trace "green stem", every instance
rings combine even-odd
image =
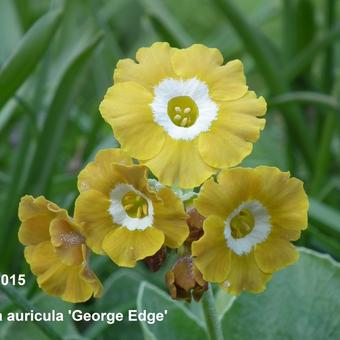
[[[211,285],[209,284],[207,292],[204,294],[202,302],[204,316],[205,318],[207,331],[209,335],[210,340],[224,340],[221,327],[220,322],[218,318],[216,309],[215,302],[212,290]]]
[[[0,291],[1,291],[10,299],[12,303],[25,312],[30,312],[31,310],[36,311],[35,309],[26,298],[21,295],[23,294],[18,293],[17,289],[10,285],[4,286],[5,285],[0,285]],[[62,338],[48,323],[41,321],[34,321],[35,324],[46,334],[49,339],[54,340],[62,340]]]

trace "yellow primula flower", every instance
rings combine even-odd
[[[99,254],[106,254],[119,266],[131,267],[135,266],[137,261],[155,254],[164,244],[171,248],[178,248],[184,241],[188,235],[189,231],[185,221],[186,217],[182,203],[169,188],[163,188],[156,192],[149,187],[147,179],[147,168],[143,165],[133,165],[131,158],[122,149],[107,149],[99,152],[96,157],[94,162],[89,163],[81,172],[78,178],[78,186],[80,193],[75,205],[75,219],[82,224],[88,246],[95,252]]]
[[[55,204],[47,200],[42,196],[35,198],[31,196],[24,196],[19,205],[19,218],[22,223],[20,227],[18,236],[21,243],[26,246],[24,252],[26,260],[30,266],[33,274],[37,276],[37,283],[41,289],[50,295],[57,296],[66,301],[75,303],[87,301],[92,296],[97,297],[101,296],[102,286],[96,275],[90,269],[88,265],[88,250],[85,244],[85,240],[81,232],[80,226],[73,221],[68,215],[66,210],[60,208]]]
[[[137,63],[130,59],[123,59],[118,62],[114,75],[114,86],[109,88],[100,106],[100,111],[103,117],[111,126],[115,136],[128,154],[146,164],[164,185],[176,185],[182,188],[191,188],[199,185],[219,169],[238,165],[252,150],[252,143],[256,142],[266,120],[257,118],[266,113],[266,103],[263,97],[257,98],[254,92],[248,91],[241,61],[233,60],[223,65],[223,57],[219,50],[196,44],[184,49],[171,48],[168,43],[154,43],[151,47],[139,49],[136,55]]]
[[[271,274],[295,262],[298,258],[298,253],[290,242],[296,240],[300,237],[301,230],[307,228],[307,220],[308,200],[303,188],[303,182],[276,168],[262,166],[254,169],[244,168],[235,168],[222,171],[218,176],[218,184],[212,178],[204,184],[199,195],[194,204],[199,213],[206,217],[204,224],[204,234],[202,238],[192,244],[192,253],[195,257],[195,264],[203,274],[203,278],[208,281],[221,283],[224,289],[234,294],[238,294],[244,290],[259,292],[265,289],[266,282],[271,278]]]

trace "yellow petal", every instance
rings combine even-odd
[[[47,200],[42,196],[35,198],[31,196],[25,195],[20,201],[18,214],[19,218],[22,223],[19,229],[18,237],[21,243],[25,245],[33,245],[50,239],[49,232],[49,225],[52,219],[56,216],[56,212],[63,210],[53,203]]]
[[[147,167],[143,165],[138,165],[126,166],[115,164],[114,167],[115,175],[120,177],[118,183],[126,183],[132,185],[136,189],[148,195],[152,194],[148,191],[147,171],[148,171]]]
[[[87,301],[92,295],[96,296],[100,295],[101,289],[101,285],[95,274],[92,273],[87,266],[85,259],[83,263],[79,265],[74,265],[70,266],[66,265],[59,260],[53,247],[50,242],[43,242],[35,246],[29,246],[25,248],[25,257],[30,266],[33,273],[38,276],[37,281],[40,288],[50,295],[59,297],[66,301],[75,303]]]
[[[211,215],[205,220],[203,228],[204,228],[204,235],[199,240],[192,243],[192,254],[195,258],[195,264],[203,276],[204,280],[212,282],[223,282],[227,276],[230,269],[230,251],[227,247],[224,235],[224,221],[219,217]]]
[[[55,249],[56,254],[63,263],[69,265],[81,264],[83,261],[82,245],[85,243],[85,239],[79,232],[79,227],[74,223],[72,221],[60,218],[56,218],[51,221],[49,231],[50,229],[51,242]]]
[[[100,282],[93,272],[90,271],[86,265],[66,267],[65,270],[61,275],[65,275],[66,281],[65,288],[60,297],[65,301],[76,303],[88,301],[92,296],[96,297],[100,297],[102,290],[102,286]]]
[[[225,282],[221,285],[223,289],[227,290],[229,293],[237,295],[244,291],[249,291],[255,293],[261,292],[265,289],[267,281],[271,279],[271,274],[267,274],[261,271],[257,264],[255,260],[254,253],[252,252],[246,255],[239,256],[232,252],[231,253],[231,258],[230,271],[227,277]]]
[[[203,184],[198,197],[194,202],[194,205],[203,216],[216,215],[224,219],[226,219],[232,211],[249,198],[249,194],[248,189],[255,183],[252,183],[252,174],[251,169],[241,168],[236,168],[225,170],[220,172],[217,178],[218,183],[211,179]]]
[[[92,190],[81,192],[75,203],[75,211],[74,215],[75,221],[79,224],[81,224],[83,233],[86,238],[87,245],[97,254],[103,254],[102,243],[105,236],[117,227],[113,222],[112,218],[108,211],[110,204],[110,200],[109,196],[106,196],[98,191]]]
[[[199,153],[197,146],[197,139],[191,141],[175,140],[170,137],[168,137],[160,153],[153,158],[145,162],[145,163],[158,178],[160,182],[166,185],[176,185],[182,188],[191,188],[198,186],[213,174],[216,170],[204,162]]]
[[[269,236],[267,240],[255,246],[255,255],[256,261],[259,266],[261,270],[267,273],[271,273],[279,270],[297,261],[299,257],[299,253],[295,248],[288,240],[281,237],[274,229]]]
[[[303,182],[296,178],[289,178],[289,173],[283,173],[277,168],[261,166],[255,169],[255,171],[261,182],[260,187],[256,194],[268,210],[271,217],[272,224],[276,225],[285,229],[298,230],[305,229],[308,224],[308,218],[307,214],[308,208],[308,198],[303,188]]]
[[[157,194],[161,199],[161,201],[153,201],[155,213],[154,217],[154,221],[153,225],[158,229],[164,232],[165,238],[165,243],[168,247],[173,248],[177,248],[183,244],[189,234],[189,230],[188,226],[186,222],[186,213],[185,215],[183,204],[177,196],[168,188],[164,188]]]
[[[105,149],[99,151],[96,156],[94,161],[88,164],[80,173],[78,177],[78,189],[80,192],[88,190],[93,189],[106,193],[112,187],[115,182],[115,179],[112,175],[113,170],[112,168],[114,164],[132,165],[132,160],[123,149]]]
[[[149,159],[159,153],[163,145],[165,137],[165,132],[163,128],[154,122],[153,116],[150,105],[153,100],[153,95],[140,85],[132,82],[119,83],[108,89],[103,101],[101,103],[99,108],[102,115],[106,122],[110,124],[117,139],[121,144],[122,148],[128,152],[132,157],[143,160]]]
[[[260,131],[264,128],[265,120],[256,117],[265,114],[266,104],[262,97],[257,100],[254,92],[249,92],[243,97],[234,101],[221,103],[218,115],[218,119],[214,121],[209,131],[202,133],[199,137],[199,150],[204,160],[212,167],[223,168],[234,166],[238,164],[247,156],[251,153],[253,144],[259,139]]]
[[[234,100],[243,96],[247,92],[248,86],[247,88],[242,62],[239,60],[232,60],[224,65],[217,67],[213,68],[204,78],[208,85],[210,95],[213,100]]]
[[[141,48],[137,51],[136,58],[139,63],[135,63],[132,59],[123,59],[118,62],[114,75],[114,79],[115,83],[130,81],[133,81],[140,84],[152,92],[154,87],[162,80],[168,78],[174,78],[175,74],[172,67],[170,57],[176,49],[170,47],[168,43],[164,42],[158,42],[147,48]]]
[[[53,267],[60,262],[57,257],[52,244],[48,241],[44,241],[37,245],[29,246],[25,247],[24,254],[26,261],[30,265],[32,273],[38,276],[44,273],[52,267]]]
[[[106,236],[103,242],[103,248],[106,253],[118,266],[127,267],[133,267],[136,265],[136,261],[141,260],[156,253],[162,246],[164,242],[164,233],[154,227],[149,227],[142,231],[140,230],[131,231],[124,227],[120,227]]]
[[[204,80],[205,76],[217,67],[223,63],[223,57],[218,49],[214,48],[209,48],[203,45],[199,44],[195,44],[185,49],[182,49],[174,51],[171,59],[173,67],[178,77],[184,79],[193,78],[195,77],[199,79]]]

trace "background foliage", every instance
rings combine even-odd
[[[17,241],[17,205],[22,194],[44,195],[72,212],[76,194],[76,175],[83,166],[92,159],[98,149],[118,145],[111,132],[98,113],[98,106],[107,88],[112,82],[112,74],[118,58],[133,57],[137,49],[157,41],[169,41],[173,46],[184,47],[196,42],[219,48],[226,59],[240,58],[244,63],[249,86],[268,99],[267,125],[252,154],[243,162],[243,166],[274,165],[304,180],[310,199],[310,226],[299,242],[301,246],[329,254],[340,261],[340,114],[339,89],[340,62],[338,41],[340,37],[339,6],[336,0],[239,0],[113,0],[0,0],[0,250],[0,270],[5,273],[27,273],[29,284],[18,292],[14,287],[2,288],[0,312],[34,308],[47,310],[53,307],[64,311],[73,306],[41,294],[23,259],[22,248]],[[226,337],[231,339],[286,338],[297,339],[308,334],[309,339],[336,339],[340,334],[339,268],[334,262],[305,249],[298,264],[276,275],[265,293],[258,296],[246,294],[235,300],[217,291],[219,313]],[[25,334],[36,339],[61,338],[129,339],[205,339],[205,331],[199,304],[186,305],[173,302],[164,293],[164,269],[158,274],[149,274],[142,264],[134,271],[118,269],[106,259],[97,257],[92,259],[94,268],[105,283],[106,291],[104,298],[77,307],[92,311],[125,311],[132,307],[176,311],[165,323],[151,327],[145,324],[116,324],[109,327],[104,324],[58,324],[18,325],[0,323],[0,339]],[[263,324],[260,328],[250,331],[244,324]],[[171,266],[171,256],[166,265]]]

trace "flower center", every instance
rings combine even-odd
[[[238,214],[231,219],[230,226],[231,230],[231,234],[235,239],[239,239],[244,237],[250,233],[253,229],[255,224],[255,220],[254,217],[251,212],[247,209],[242,209]]]
[[[127,215],[133,218],[142,218],[148,215],[148,204],[145,198],[142,197],[142,196],[135,192],[131,191],[128,191],[122,198],[122,205]]]
[[[255,245],[261,243],[266,240],[271,231],[271,225],[269,212],[267,210],[259,201],[253,200],[241,203],[225,220],[225,225],[224,234],[227,245],[235,254],[240,255],[249,253]]]
[[[170,137],[175,140],[182,140],[189,141],[194,139],[204,132],[209,131],[212,122],[218,118],[218,105],[209,97],[209,89],[206,83],[194,77],[194,78],[184,80],[180,79],[166,78],[154,87],[154,97],[152,103],[150,103],[154,121],[165,130]]]
[[[178,96],[170,99],[168,103],[167,113],[171,120],[174,124],[180,127],[189,127],[193,125],[196,121],[199,114],[199,111],[197,106],[193,99],[188,96]]]

